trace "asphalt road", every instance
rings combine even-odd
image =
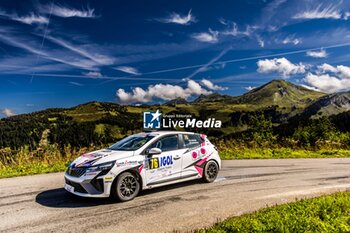
[[[223,167],[217,180],[211,184],[205,184],[198,181],[184,183],[146,191],[131,202],[121,203],[114,203],[107,199],[85,199],[72,196],[63,189],[63,173],[48,174],[4,179],[0,179],[0,232],[144,232],[161,232],[184,231],[205,227],[231,216],[239,215],[279,203],[283,203],[301,198],[309,197],[350,189],[350,159],[282,159],[280,160],[247,160],[223,161]]]

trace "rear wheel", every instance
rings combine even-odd
[[[135,198],[138,194],[140,190],[140,183],[137,176],[132,173],[129,172],[125,172],[118,176],[116,181],[112,187],[111,193],[113,198],[118,199],[118,200],[123,202],[131,200]]]
[[[218,164],[215,161],[211,160],[207,162],[204,168],[203,175],[203,181],[209,183],[214,182],[217,177],[219,170]]]

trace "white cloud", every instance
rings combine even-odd
[[[345,12],[343,15],[344,20],[348,20],[348,19],[350,16],[350,12],[348,11],[349,12]]]
[[[142,103],[150,102],[152,99],[146,92],[146,91],[139,87],[137,87],[132,90],[132,93],[128,93],[123,89],[121,89],[121,88],[117,90],[116,95],[118,99],[119,102],[123,104],[129,104],[141,102]]]
[[[211,92],[204,89],[196,82],[192,80],[188,80],[187,86],[188,85],[187,89],[185,89],[185,93],[186,91],[188,95],[198,95],[202,94],[206,95],[211,93]]]
[[[260,60],[257,62],[258,68],[257,72],[262,73],[269,73],[276,72],[281,74],[284,78],[288,78],[291,74],[305,73],[306,66],[301,63],[297,64],[294,64],[290,62],[290,61],[283,57],[284,58],[278,58],[270,59]]]
[[[322,49],[318,51],[311,51],[311,50],[306,52],[306,55],[311,57],[318,58],[324,58],[328,56],[327,52],[323,49]]]
[[[67,18],[71,17],[90,18],[94,18],[98,17],[95,15],[95,9],[90,9],[88,6],[85,10],[84,8],[80,9],[76,9],[66,6],[62,6],[54,4],[53,5],[49,4],[48,5],[42,6],[40,9],[40,11],[47,14],[51,14],[56,16],[59,17]]]
[[[330,5],[326,7],[324,7],[321,5],[319,5],[319,6],[313,9],[304,11],[297,14],[292,17],[295,19],[341,19],[342,17],[342,13],[338,10],[336,6]]]
[[[16,112],[15,114],[14,110],[7,108],[5,108],[1,110],[1,113],[6,117],[10,117],[16,115]]]
[[[99,78],[104,76],[99,72],[97,71],[89,71],[91,72],[83,73],[86,77],[87,76],[93,78]]]
[[[244,87],[247,91],[251,91],[257,88],[254,86],[246,86],[248,87]]]
[[[37,15],[36,15],[33,13],[29,14],[31,15],[23,16],[15,16],[11,18],[14,20],[22,23],[31,25],[32,24],[47,24],[49,21],[49,19],[43,16]]]
[[[250,36],[255,29],[258,27],[254,26],[247,25],[245,30],[240,31],[238,27],[237,23],[236,23],[232,21],[226,20],[220,17],[219,22],[222,24],[226,26],[227,26],[226,29],[221,32],[221,34],[231,36],[235,36],[233,37],[240,36]]]
[[[301,39],[297,38],[294,38],[294,36],[289,36],[285,38],[282,42],[282,44],[292,44],[297,45],[301,43],[302,42]]]
[[[0,10],[0,15],[8,19],[31,25],[32,24],[46,24],[50,21],[49,20],[47,17],[35,14],[32,11],[29,15],[21,16],[20,16],[16,13],[10,13],[12,14]]]
[[[337,67],[339,74],[339,76],[344,79],[350,79],[350,67],[342,65],[341,65],[337,66]]]
[[[181,15],[177,13],[174,12],[170,14],[167,18],[162,19],[158,19],[159,22],[168,23],[178,24],[183,25],[188,25],[197,21],[195,17],[191,14],[192,9],[190,9],[187,15]]]
[[[348,90],[350,89],[350,67],[342,65],[334,66],[329,64],[325,63],[317,67],[316,74],[308,73],[303,81],[308,84],[308,85],[321,91],[330,93]]]
[[[317,66],[317,70],[318,68],[317,72],[320,73],[332,72],[334,72],[332,73],[337,72],[337,68],[333,66],[326,63],[323,64],[319,66]]]
[[[263,48],[264,48],[265,44],[264,40],[259,36],[257,36],[257,40],[260,47]]]
[[[222,32],[223,35],[227,35],[236,36],[240,35],[241,33],[238,29],[238,27],[236,23],[234,22],[229,23],[229,22],[224,25],[229,25],[229,28]]]
[[[231,22],[227,20],[221,17],[221,18],[218,19],[218,21],[222,24],[227,26],[227,25]]]
[[[329,93],[337,92],[341,91],[348,90],[350,89],[350,79],[345,79],[327,74],[316,74],[308,73],[304,79],[305,82],[312,87],[317,89],[317,90]]]
[[[120,66],[115,68],[113,69],[115,69],[122,72],[134,75],[140,75],[140,73],[136,68],[128,66]]]
[[[301,86],[306,88],[310,90],[316,91],[320,91],[320,90],[314,87],[303,84],[301,84]]]
[[[326,63],[323,64],[317,67],[316,73],[321,74],[328,73],[332,73],[338,76],[343,79],[350,79],[350,68],[349,66],[339,65],[335,67],[335,66],[330,65]]]
[[[171,100],[180,97],[186,99],[193,95],[198,95],[202,94],[207,95],[211,93],[211,92],[202,88],[200,84],[192,80],[188,80],[186,88],[177,85],[165,84],[161,84],[151,85],[146,89],[139,87],[133,88],[130,94],[123,89],[117,89],[116,95],[118,100],[121,104],[144,103],[151,102],[154,98],[158,98],[164,100]]]
[[[214,43],[216,43],[218,40],[219,31],[215,31],[209,28],[209,32],[196,33],[192,35],[193,38],[201,42]]]
[[[204,79],[202,79],[200,83],[204,86],[211,90],[217,90],[215,91],[222,90],[227,90],[227,87],[223,87],[213,84],[210,80]]]

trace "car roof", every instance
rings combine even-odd
[[[142,132],[142,134],[146,133],[150,135],[158,136],[170,134],[195,134],[194,132],[178,131],[162,131],[158,130],[160,131],[146,131]]]

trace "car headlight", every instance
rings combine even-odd
[[[86,172],[88,173],[89,172],[96,172],[108,170],[108,171],[114,166],[115,162],[116,161],[111,161],[113,162],[109,162],[93,166],[92,166],[88,168],[87,168]]]

